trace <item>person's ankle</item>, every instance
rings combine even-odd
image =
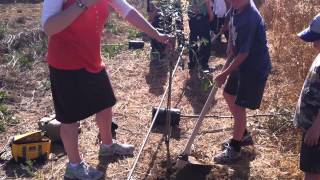
[[[110,144],[102,144],[100,145],[104,148],[109,148],[114,144],[112,143]]]
[[[76,168],[82,161],[81,159],[80,161],[76,161],[70,162],[69,160],[69,164],[71,168]]]
[[[107,143],[102,142],[101,146],[105,148],[110,148],[114,143],[114,139],[112,139],[110,143],[110,141],[105,142]]]

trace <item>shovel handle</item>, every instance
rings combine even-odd
[[[196,124],[188,141],[182,154],[185,155],[189,155],[191,152],[191,147],[199,131],[203,121],[215,96],[217,92],[218,88],[217,83],[215,82],[213,82],[213,86],[205,104],[200,114]]]

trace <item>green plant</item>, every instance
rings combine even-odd
[[[5,125],[8,112],[7,113],[7,108],[3,105],[0,103],[0,132],[4,132],[5,130]]]
[[[277,114],[274,116],[272,116],[268,119],[267,124],[268,129],[270,130],[272,134],[279,135],[292,128],[293,124],[292,122],[294,109],[293,107],[288,108],[284,107],[276,107],[270,111],[274,114]]]
[[[102,47],[102,51],[104,56],[108,58],[112,58],[113,57],[117,54],[122,50],[124,49],[125,45],[119,44],[104,44]]]
[[[141,34],[140,34],[138,30],[130,28],[128,30],[128,39],[134,39],[140,37]]]
[[[6,24],[4,23],[0,23],[0,40],[4,38],[4,36],[7,30]]]
[[[6,100],[4,99],[8,99],[6,98],[8,97],[6,92],[4,91],[0,91],[0,103],[2,103]]]
[[[4,132],[5,130],[5,126],[4,121],[0,119],[0,132]]]
[[[106,31],[111,33],[117,35],[120,33],[115,21],[112,19],[110,19],[105,25],[105,27]]]
[[[20,64],[19,64],[21,68],[26,68],[30,69],[32,66],[33,59],[30,55],[26,54],[28,55],[24,54],[20,54],[19,61]]]
[[[45,91],[50,90],[51,86],[51,84],[49,80],[47,79],[45,79],[41,81],[38,87],[38,89]]]
[[[9,111],[7,107],[4,103],[5,103],[6,99],[8,99],[8,95],[7,95],[6,91],[0,91],[0,132],[4,132],[5,130],[5,125],[8,124],[16,124],[20,121],[17,118],[13,117],[11,113]]]
[[[34,173],[35,169],[33,165],[33,162],[29,160],[27,161],[23,164],[21,164],[21,169],[25,172],[27,176],[33,177],[35,175]]]

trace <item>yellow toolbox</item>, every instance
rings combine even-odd
[[[20,135],[14,136],[14,137],[11,144],[11,149],[12,155],[15,161],[18,162],[23,162],[29,160],[38,160],[43,161],[48,160],[51,149],[51,141],[49,138],[45,137],[41,131],[33,131],[35,132],[31,132]]]

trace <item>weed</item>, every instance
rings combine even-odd
[[[5,103],[8,98],[8,96],[6,92],[4,91],[0,91],[0,132],[4,132],[6,124],[16,124],[20,121],[17,118],[13,117],[11,113],[9,111]]]
[[[38,87],[38,89],[43,90],[41,91],[46,91],[50,90],[51,86],[51,84],[49,80],[47,79],[45,79],[41,81]]]
[[[8,112],[6,107],[2,104],[0,104],[0,132],[4,132],[5,130],[5,126]]]
[[[8,97],[6,92],[4,91],[0,91],[0,103],[3,103],[6,98]]]
[[[111,33],[117,35],[120,33],[115,21],[111,19],[106,23],[105,27],[106,31]]]
[[[117,54],[122,50],[124,49],[125,45],[117,44],[104,44],[102,47],[103,55],[108,58],[112,58],[113,57]]]
[[[29,160],[27,161],[23,164],[21,164],[21,169],[24,171],[27,176],[31,177],[35,176],[34,175],[35,168],[33,166],[33,162]]]
[[[282,134],[287,131],[293,127],[292,118],[293,120],[293,115],[292,113],[294,108],[293,107],[287,108],[289,107],[276,107],[272,110],[271,111],[275,114],[280,114],[277,116],[272,116],[269,120],[267,125],[272,134],[278,135]]]
[[[5,23],[0,23],[0,40],[3,39],[7,30],[7,28]]]
[[[140,32],[135,29],[129,28],[128,31],[128,39],[135,39],[141,36],[141,33],[138,33]]]

